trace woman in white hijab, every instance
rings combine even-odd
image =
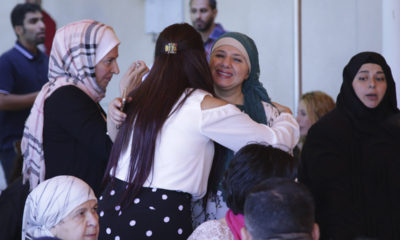
[[[64,240],[93,240],[97,239],[99,230],[97,210],[97,200],[91,187],[80,179],[72,176],[57,176],[40,183],[29,195],[26,201],[23,215],[22,236],[22,240],[28,240],[43,237],[55,237]]]

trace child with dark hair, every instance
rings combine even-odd
[[[232,160],[224,176],[223,185],[226,195],[226,200],[229,210],[224,218],[217,220],[210,220],[200,225],[189,238],[190,240],[201,239],[209,239],[214,236],[214,239],[241,239],[241,230],[244,226],[244,209],[245,199],[247,195],[253,187],[266,179],[273,177],[282,177],[294,181],[297,169],[297,164],[294,159],[289,153],[274,147],[261,144],[249,144],[238,151]]]
[[[287,179],[281,178],[272,178],[266,180],[253,188],[246,198],[244,206],[245,223],[245,227],[242,231],[242,239],[263,240],[271,239],[290,240],[315,240],[319,238],[319,229],[317,224],[315,224],[315,215],[314,204],[312,196],[308,189],[303,185]]]

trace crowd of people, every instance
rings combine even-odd
[[[395,85],[391,70],[383,56],[374,52],[361,52],[352,57],[343,70],[343,82],[336,102],[328,95],[320,91],[308,92],[301,96],[296,119],[288,107],[272,101],[259,79],[261,70],[256,43],[248,36],[239,32],[225,31],[221,25],[214,22],[217,13],[216,0],[190,0],[192,26],[184,22],[170,25],[161,32],[155,44],[154,61],[149,69],[143,61],[134,61],[120,81],[120,93],[110,104],[106,113],[99,104],[112,77],[120,72],[117,61],[120,41],[112,27],[94,20],[82,20],[70,23],[58,29],[54,36],[48,57],[38,46],[44,43],[46,26],[40,1],[18,4],[10,14],[17,39],[15,46],[0,57],[0,71],[4,78],[0,82],[0,159],[9,186],[0,194],[0,239],[60,239],[64,240],[97,239],[245,239],[400,239],[400,211],[396,204],[400,198],[398,151],[400,144],[400,113],[397,107]]]

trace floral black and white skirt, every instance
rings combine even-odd
[[[99,199],[99,222],[100,228],[99,239],[106,240],[145,239],[186,239],[193,231],[191,220],[191,198],[190,194],[186,193],[154,188],[143,188],[136,198],[125,207],[120,206],[122,196],[127,187],[127,183],[121,180],[115,179],[114,186],[108,185]]]
[[[208,221],[209,220],[215,220],[223,218],[226,214],[229,209],[227,206],[225,201],[223,200],[222,193],[219,189],[216,194],[210,194],[207,200],[207,204],[205,210],[203,204],[203,199],[198,200],[192,202],[192,215],[193,227],[194,229],[204,222]]]

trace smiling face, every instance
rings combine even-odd
[[[249,67],[246,62],[245,58],[240,51],[236,48],[232,46],[228,45],[222,45],[213,51],[210,58],[210,67],[216,91],[220,92],[227,91],[241,91],[243,81],[248,78],[249,74]]]
[[[73,210],[62,220],[55,226],[50,230],[56,237],[65,240],[96,240],[98,237],[99,229],[97,209],[97,200],[89,200],[84,203],[80,205]]]
[[[357,96],[364,105],[369,108],[375,108],[379,105],[383,98],[385,94],[387,88],[387,84],[384,73],[380,65],[376,64],[368,63],[361,66],[352,83],[353,88]]]
[[[111,80],[112,76],[119,73],[119,69],[116,59],[117,61],[118,55],[118,46],[116,46],[97,63],[95,67],[95,71],[96,81],[99,87],[103,89],[105,91],[108,84]]]
[[[216,9],[212,9],[209,5],[209,0],[192,0],[190,8],[191,18],[192,23],[194,28],[200,32],[206,32],[212,25],[217,14],[217,10]]]

